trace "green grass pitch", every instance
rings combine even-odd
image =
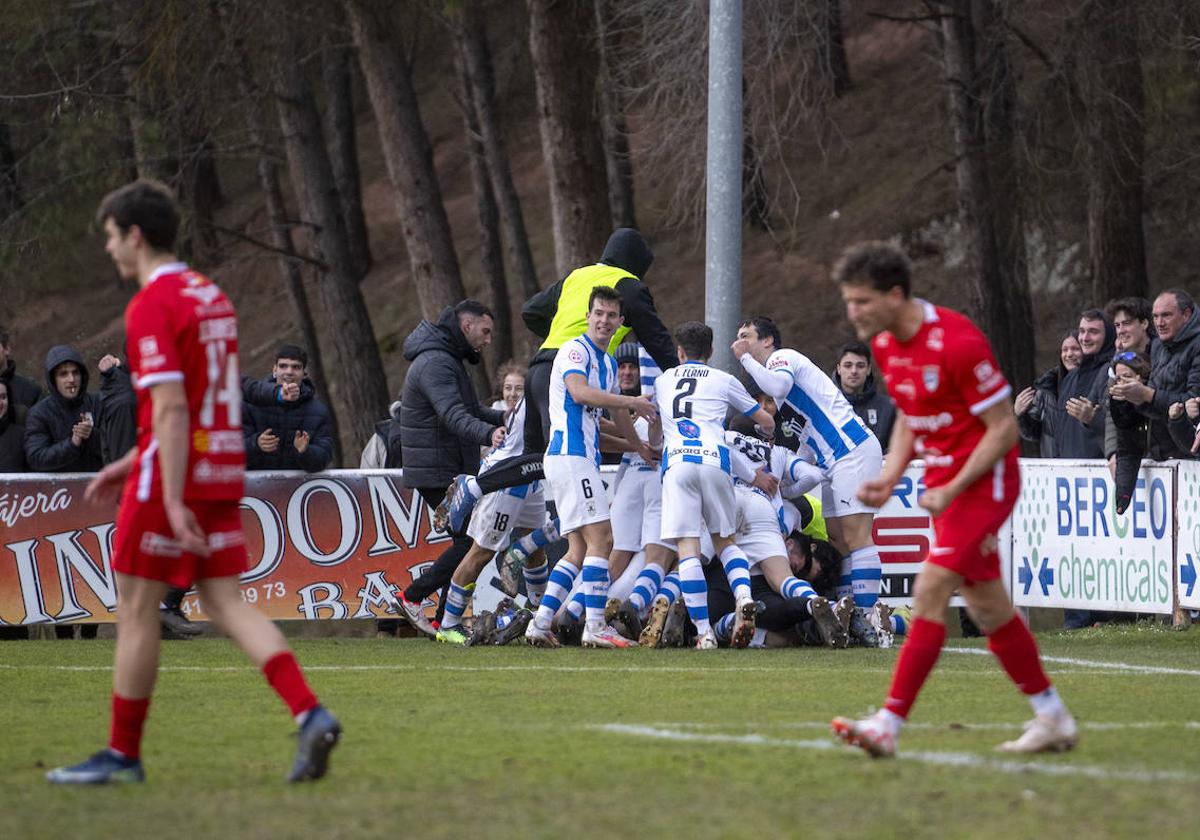
[[[346,733],[323,782],[289,787],[282,781],[292,755],[292,723],[281,703],[227,641],[211,639],[163,644],[163,666],[144,743],[147,785],[63,790],[42,781],[46,768],[83,759],[107,738],[112,642],[29,642],[0,644],[0,836],[8,838],[397,837],[763,837],[1195,837],[1200,799],[1200,632],[1178,633],[1142,624],[1038,637],[1052,677],[1083,726],[1080,747],[1072,753],[1012,760],[991,751],[1029,716],[1028,707],[977,641],[952,640],[916,707],[896,761],[875,761],[833,744],[826,726],[831,715],[865,713],[883,699],[896,651],[540,651],[517,645],[499,649],[455,649],[421,640],[297,639],[296,651],[320,697],[341,719]]]

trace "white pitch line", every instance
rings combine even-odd
[[[1095,669],[1134,673],[1193,676],[1200,676],[1200,670],[1135,664],[1131,663],[1113,662],[1047,655],[1041,655],[1042,661],[1075,666],[1080,666]],[[991,652],[983,649],[960,647],[945,647],[944,652],[975,655],[990,656]]]
[[[1200,730],[1200,721],[1128,721],[1124,722],[1078,722],[1079,729],[1093,731],[1113,731],[1167,729],[1181,729]],[[982,731],[1017,731],[1022,722],[957,723],[906,722],[905,730],[928,730],[948,732],[959,730]],[[643,725],[667,729],[673,728],[687,730],[728,729],[738,725],[726,723],[665,721],[648,723]],[[781,729],[822,730],[829,731],[830,721],[785,721],[777,722],[759,721],[752,725]]]
[[[1199,779],[1195,775],[1178,771],[1140,770],[1128,770],[1091,765],[1046,763],[1029,761],[989,759],[972,753],[920,751],[903,751],[897,754],[898,759],[942,766],[971,768],[1013,774],[1036,773],[1059,776],[1077,776],[1097,779],[1148,782],[1174,781],[1191,782]],[[585,727],[589,729],[613,734],[672,741],[777,747],[785,747],[794,749],[827,751],[840,747],[828,740],[804,740],[772,738],[758,734],[738,735],[718,733],[701,733],[639,725],[617,724],[602,724]]]

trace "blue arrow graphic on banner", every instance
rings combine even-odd
[[[1049,557],[1043,557],[1041,566],[1038,572],[1038,581],[1041,586],[1044,596],[1048,596],[1049,592],[1049,588],[1054,582],[1054,572],[1049,566]]]
[[[1197,581],[1197,572],[1195,566],[1194,559],[1191,554],[1186,554],[1186,564],[1181,564],[1180,571],[1180,583],[1187,587],[1186,597],[1191,597]]]
[[[1022,567],[1018,571],[1018,583],[1024,587],[1024,594],[1028,596],[1033,580],[1033,572],[1028,557],[1022,557]]]

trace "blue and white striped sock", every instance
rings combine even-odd
[[[872,545],[853,551],[850,556],[853,598],[856,607],[867,609],[873,607],[878,599],[881,586],[882,570],[878,549]]]
[[[576,578],[579,574],[579,569],[563,558],[554,567],[549,574],[546,588],[534,620],[540,628],[549,628],[555,616],[570,592]]]
[[[589,556],[584,559],[582,574],[586,621],[589,627],[596,628],[605,626],[604,614],[609,586],[609,565],[607,557]]]
[[[714,628],[714,631],[718,639],[724,641],[729,641],[731,638],[732,629],[735,623],[735,615],[731,613],[723,616],[718,620]]]
[[[852,573],[852,563],[850,555],[842,558],[841,563],[841,567],[839,580],[835,590],[837,598],[840,599],[853,593]]]
[[[681,559],[679,565],[680,588],[691,620],[700,635],[711,631],[707,602],[707,587],[700,558],[694,556]]]
[[[780,594],[785,598],[812,598],[817,594],[808,582],[790,575],[782,583],[780,587]]]
[[[743,551],[735,545],[729,545],[720,553],[720,558],[736,602],[740,603],[752,599],[750,582],[749,563]]]
[[[532,554],[539,549],[559,539],[559,520],[556,518],[548,522],[541,528],[535,530],[518,539],[515,544],[528,556]]]
[[[461,620],[471,596],[471,591],[475,584],[470,584],[466,587],[460,587],[451,580],[449,587],[443,619],[441,623],[441,629],[450,629],[461,624]]]
[[[526,594],[531,604],[539,605],[546,589],[549,573],[548,565],[543,561],[540,565],[533,567],[525,566],[522,572],[526,587]]]
[[[663,570],[655,564],[647,564],[638,577],[628,600],[640,616],[644,614],[651,604],[663,583]]]
[[[668,607],[681,597],[681,581],[678,571],[673,571],[665,577],[656,597],[664,597],[667,601]]]
[[[574,621],[578,621],[582,620],[586,609],[586,600],[583,587],[578,579],[572,592],[565,606],[565,611]]]

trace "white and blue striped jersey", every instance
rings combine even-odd
[[[800,440],[810,448],[819,467],[826,468],[845,456],[872,436],[841,391],[827,374],[806,357],[795,350],[784,348],[775,351],[768,357],[765,366],[745,364],[758,385],[782,403],[779,421],[797,423]],[[786,391],[776,386],[782,375],[790,376],[791,382]]]
[[[776,512],[781,530],[785,535],[791,531],[786,518],[789,505],[784,496],[804,493],[820,482],[820,472],[800,456],[783,446],[772,445],[752,436],[730,430],[725,433],[726,442],[733,453],[735,482],[738,487],[766,496],[765,492],[750,485],[754,472],[761,468],[778,478],[780,483],[774,495],[769,498]],[[741,457],[745,459],[743,464],[737,463]]]
[[[645,348],[639,342],[638,347],[641,391],[641,395],[653,401],[655,393],[655,381],[663,372],[657,363]]]
[[[552,370],[549,391],[550,439],[546,452],[547,456],[566,455],[585,457],[600,465],[600,440],[599,421],[604,409],[575,403],[566,387],[565,378],[571,374],[582,375],[590,386],[604,392],[619,393],[616,362],[613,357],[595,345],[585,333],[563,345],[557,352]]]
[[[715,466],[727,473],[731,473],[730,454],[725,442],[725,420],[729,407],[748,416],[760,407],[737,379],[722,371],[694,361],[689,361],[665,372],[658,377],[655,384],[655,401],[662,421],[664,442],[662,465],[664,471],[679,463],[695,463]]]
[[[486,471],[500,462],[522,455],[524,450],[524,426],[526,414],[526,401],[522,397],[507,420],[505,440],[500,446],[492,450],[481,463],[480,472]],[[529,492],[537,490],[541,485],[536,480],[530,483],[507,488],[499,492],[519,498],[525,498]]]
[[[636,468],[653,468],[651,464],[644,459],[638,452],[624,452],[621,458],[621,465]],[[649,443],[649,422],[644,418],[638,417],[634,419],[634,428],[639,438],[645,442]]]

